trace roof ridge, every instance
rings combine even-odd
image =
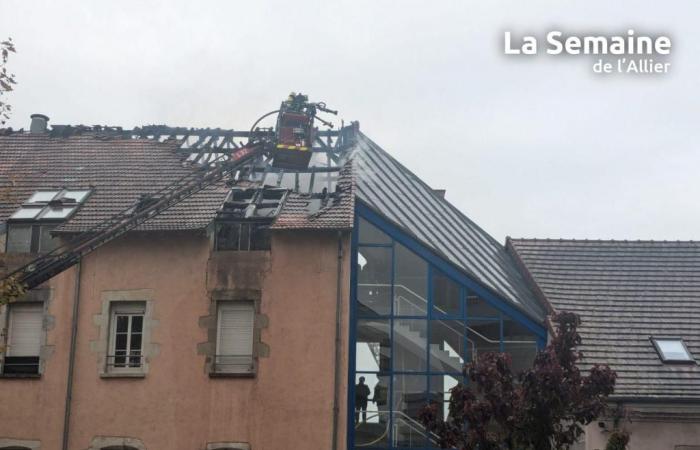
[[[631,244],[638,243],[682,243],[686,244],[691,243],[695,244],[700,242],[700,240],[683,240],[639,239],[592,239],[560,238],[516,238],[508,236],[505,238],[514,242],[564,242],[587,243],[627,243]]]

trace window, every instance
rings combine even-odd
[[[268,223],[246,222],[232,222],[228,223],[217,223],[216,246],[216,250],[252,251],[255,250],[270,250],[270,232]]]
[[[110,324],[110,334],[109,351],[106,358],[107,372],[140,372],[143,365],[143,330],[145,310],[145,302],[117,302],[112,305]]]
[[[693,357],[690,353],[682,339],[678,338],[650,338],[663,363],[694,363],[695,361]]]
[[[50,234],[52,230],[76,211],[78,207],[89,196],[90,190],[85,189],[77,190],[55,190],[37,191],[14,212],[8,220],[6,245],[6,252],[13,253],[44,253],[49,252],[56,248],[59,241]]]
[[[7,344],[6,354],[3,364],[3,374],[39,374],[40,351],[43,329],[43,304],[35,302],[25,303],[19,303],[9,304]]]
[[[213,372],[218,373],[250,373],[254,372],[253,349],[254,325],[255,310],[253,302],[219,302],[217,308],[217,334],[216,351]]]

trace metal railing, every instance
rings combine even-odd
[[[108,369],[131,369],[138,368],[142,367],[143,359],[143,355],[139,352],[130,352],[130,353],[110,355],[105,355],[105,364]]]
[[[215,355],[212,364],[212,373],[248,373],[254,371],[254,359],[252,354],[235,354],[233,355]]]
[[[379,443],[388,436],[390,428],[392,432],[392,446],[406,446],[410,447],[417,443],[423,443],[426,439],[432,444],[436,444],[439,437],[435,434],[425,429],[425,427],[416,420],[402,411],[378,411],[368,414],[367,419],[371,421],[374,417],[379,419],[379,424],[384,424],[381,434],[376,437],[373,436],[370,441],[361,443],[355,442],[355,447],[368,447]],[[370,422],[358,422],[355,426],[356,431],[360,426]],[[381,422],[383,417],[393,419]]]

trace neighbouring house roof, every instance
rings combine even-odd
[[[357,195],[359,199],[476,280],[541,323],[545,316],[544,308],[534,294],[518,269],[512,257],[503,246],[447,201],[437,194],[423,181],[363,134],[360,132],[353,156],[356,166]]]
[[[187,154],[180,151],[180,142],[172,140],[163,141],[117,133],[76,133],[65,136],[48,133],[6,132],[0,134],[0,222],[5,222],[36,190],[62,188],[90,188],[92,193],[74,215],[54,231],[61,232],[82,232],[135,204],[142,195],[154,193],[193,171],[192,165],[185,162]],[[343,170],[339,179],[340,195],[336,200],[332,198],[319,209],[302,194],[291,192],[280,211],[278,228],[342,229],[351,228],[354,204],[352,185],[352,167],[349,163]],[[216,216],[231,188],[223,180],[208,187],[155,216],[140,226],[138,230],[195,230],[207,227]]]
[[[652,400],[700,401],[700,367],[695,364],[662,363],[649,337],[666,337],[681,338],[695,358],[700,358],[700,242],[555,240],[529,239],[508,239],[507,246],[517,256],[536,283],[541,293],[554,310],[575,312],[583,318],[580,330],[583,356],[581,368],[586,370],[596,363],[609,365],[618,375],[614,397],[623,399]]]

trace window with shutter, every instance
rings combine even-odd
[[[219,302],[218,306],[217,329],[217,345],[214,371],[224,373],[250,373],[254,371],[253,358],[253,348],[254,320],[255,314],[253,302]]]
[[[6,355],[3,364],[3,374],[39,374],[39,359],[41,346],[43,322],[43,303],[14,303],[9,306],[9,317]]]

